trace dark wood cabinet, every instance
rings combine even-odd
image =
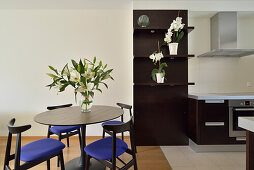
[[[188,83],[188,58],[195,56],[193,55],[188,55],[188,33],[195,28],[193,27],[188,27],[188,10],[181,10],[179,15],[183,18],[182,20],[185,25],[184,30],[186,34],[180,42],[178,51],[178,55],[173,56],[169,54],[168,46],[162,46],[161,49],[164,55],[162,62],[166,62],[168,66],[165,70],[166,72],[165,83],[161,84],[155,83],[151,78],[151,71],[155,66],[149,56],[155,51],[157,51],[157,42],[163,43],[165,35],[171,23],[176,17],[177,17],[179,10],[133,10],[133,57],[134,55],[133,63],[133,89],[135,125],[135,136],[137,145],[187,145],[188,141],[186,129],[188,104],[187,105],[188,85],[192,85],[195,83]],[[150,19],[150,25],[146,28],[142,28],[137,25],[138,16],[147,15]]]
[[[242,144],[246,142],[242,141],[236,141],[236,138],[232,137],[229,137],[229,118],[228,101],[226,100],[222,103],[207,103],[203,100],[188,99],[188,137],[194,142],[199,145],[207,145],[230,144]]]

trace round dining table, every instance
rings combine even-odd
[[[81,108],[78,106],[69,107],[52,110],[51,110],[37,114],[34,118],[34,121],[40,124],[55,126],[74,126],[79,125],[81,128],[81,156],[70,161],[65,164],[65,169],[68,170],[76,170],[85,169],[86,159],[86,154],[84,150],[84,149],[86,145],[86,125],[98,123],[114,119],[120,117],[124,112],[121,108],[110,106],[99,105],[95,105],[91,107],[91,112],[86,112],[88,113],[81,112]],[[100,169],[105,169],[105,166],[93,159],[91,159],[89,170]]]

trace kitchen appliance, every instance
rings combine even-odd
[[[210,19],[210,27],[211,33],[210,31],[211,43],[211,51],[208,52],[198,56],[201,57],[208,57],[219,56],[240,57],[249,55],[254,54],[254,49],[239,49],[238,45],[237,44],[237,12],[219,12]]]
[[[254,116],[254,100],[252,99],[250,100],[229,100],[229,136],[232,137],[238,137],[236,138],[240,140],[243,139],[243,140],[245,139],[240,137],[246,137],[246,131],[238,126],[238,117],[247,117]]]

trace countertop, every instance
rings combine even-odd
[[[243,99],[254,99],[254,92],[239,92],[237,93],[189,93],[188,97],[193,99],[200,100],[226,100]]]
[[[239,117],[238,120],[238,126],[249,131],[254,132],[254,117]]]

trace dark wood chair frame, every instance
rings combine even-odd
[[[125,104],[121,103],[117,103],[118,106],[122,109],[128,109],[130,114],[130,117],[132,117],[132,110],[131,112],[132,106]],[[103,135],[102,135],[104,139],[105,137],[105,133],[107,133],[112,136],[112,132],[107,130],[103,128]],[[121,119],[122,123],[124,120],[123,119],[123,115],[121,115]],[[122,140],[124,140],[124,133],[122,133]]]
[[[131,109],[132,111],[132,106],[130,105],[125,104],[121,103],[115,103],[122,109],[128,109],[129,111],[130,117],[133,117],[132,113]],[[105,133],[107,133],[112,136],[114,134],[112,132],[104,128],[103,129],[103,138],[105,138]],[[136,144],[134,139],[135,152],[137,153]],[[121,133],[122,136],[122,140],[124,140],[124,132]],[[123,115],[121,115],[121,120],[123,123]],[[136,135],[134,133],[136,132],[133,131],[134,136]]]
[[[106,130],[112,132],[112,159],[110,160],[100,160],[91,156],[87,154],[86,165],[86,169],[84,170],[89,170],[90,163],[90,159],[93,158],[100,162],[111,169],[112,170],[116,170],[117,167],[120,170],[126,170],[130,168],[130,167],[134,165],[134,170],[137,170],[136,151],[134,139],[134,134],[133,117],[130,118],[132,119],[123,124],[119,125],[109,125],[106,124],[102,127]],[[128,148],[126,152],[127,153],[131,155],[132,155],[132,159],[127,163],[126,163],[118,157],[116,159],[116,135],[118,133],[122,133],[127,131],[129,131],[130,135],[131,147],[131,149]],[[125,165],[121,168],[116,166],[116,160],[117,159]]]
[[[15,121],[14,117],[13,120],[12,118],[8,124],[8,127],[9,131],[7,143],[5,156],[4,167],[3,169],[6,170],[11,170],[9,163],[12,160],[14,160],[14,169],[17,170],[25,170],[35,166],[45,161],[47,161],[47,170],[50,170],[50,159],[56,156],[58,156],[60,160],[61,164],[61,170],[65,170],[63,154],[62,149],[61,151],[47,157],[42,158],[40,159],[27,162],[21,165],[20,163],[21,143],[21,133],[31,128],[31,125],[18,126],[14,126]],[[15,154],[10,154],[11,149],[12,137],[13,134],[17,134],[16,141],[16,143]]]
[[[78,134],[79,138],[80,148],[81,146],[81,134],[80,129],[75,130],[71,132],[67,132],[66,134],[59,133],[55,133],[51,131],[50,132],[50,128],[53,126],[49,125],[48,128],[47,138],[49,138],[51,137],[49,136],[54,134],[58,136],[58,140],[61,141],[63,139],[67,138],[67,147],[69,147],[69,137]],[[47,108],[48,110],[52,110],[61,108],[70,107],[73,105],[71,104],[67,104],[63,105],[53,106],[48,106]],[[57,165],[59,168],[59,158],[58,161]]]

